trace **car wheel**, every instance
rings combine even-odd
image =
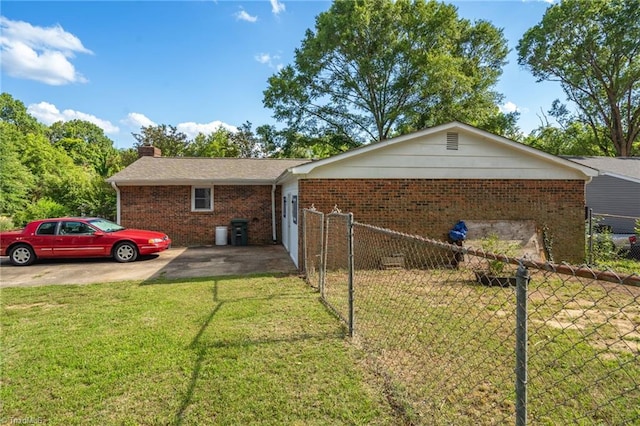
[[[33,250],[29,245],[24,244],[20,244],[15,246],[10,250],[9,255],[9,259],[12,264],[16,266],[27,266],[33,263],[37,259]]]
[[[122,242],[117,245],[114,249],[114,257],[116,261],[121,263],[132,262],[136,260],[138,253],[136,245],[132,243],[128,242]]]

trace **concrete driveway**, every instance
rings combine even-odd
[[[271,246],[221,246],[194,248],[173,248],[157,255],[145,256],[132,263],[118,263],[111,259],[70,259],[40,260],[32,265],[24,267],[17,267],[10,264],[7,257],[0,257],[0,287],[34,286],[58,284],[87,284],[101,282],[110,282],[130,280],[152,280],[160,278],[173,279],[261,273],[297,273],[296,267],[282,245]]]

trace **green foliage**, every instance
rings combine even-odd
[[[18,131],[16,127],[5,122],[0,122],[0,213],[3,214],[11,215],[24,209],[29,203],[29,195],[35,188],[36,179],[27,166],[22,163],[20,157],[20,152],[15,148],[24,144],[24,135]]]
[[[296,49],[294,64],[287,66],[271,77],[263,99],[264,106],[274,110],[274,118],[286,122],[291,134],[300,133],[310,138],[327,134],[338,135],[356,144],[387,139],[396,135],[457,119],[481,127],[486,125],[500,129],[502,125],[512,126],[509,120],[495,120],[500,114],[497,105],[502,98],[492,90],[500,76],[507,53],[507,45],[502,32],[486,21],[471,22],[458,18],[456,7],[435,1],[383,0],[367,0],[351,1],[337,0],[331,8],[317,17],[315,31],[308,30],[300,48]]]
[[[138,159],[138,153],[136,148],[129,148],[127,149],[122,149],[118,151],[118,164],[121,169],[127,167]]]
[[[22,133],[43,133],[45,128],[42,124],[38,123],[36,119],[30,115],[28,113],[26,108],[22,102],[13,98],[10,94],[3,92],[0,96],[0,121],[13,125],[17,129]]]
[[[15,229],[16,227],[13,222],[13,221],[10,217],[6,216],[0,216],[0,231],[5,231]]]
[[[608,156],[613,153],[610,152],[610,146],[594,139],[593,134],[584,124],[578,121],[573,121],[565,127],[557,127],[547,123],[533,130],[523,141],[526,144],[543,151],[556,155],[602,156]]]
[[[11,216],[15,224],[22,225],[28,220],[54,215],[98,215],[110,218],[115,217],[115,191],[103,180],[122,168],[126,155],[122,155],[113,147],[113,143],[100,128],[91,123],[78,120],[55,123],[49,128],[40,124],[29,115],[21,102],[13,99],[9,94],[3,93],[0,97],[1,112],[0,133],[0,214]]]
[[[329,157],[359,146],[343,134],[337,134],[328,132],[321,136],[317,137],[310,137],[298,132],[287,129],[277,131],[274,126],[268,126],[264,125],[256,129],[262,149],[266,156],[276,158],[312,158],[316,159]]]
[[[229,143],[238,153],[237,157],[248,158],[257,157],[261,153],[260,150],[258,140],[251,128],[252,124],[247,121],[240,126],[236,132],[228,133]]]
[[[207,135],[200,133],[192,140],[188,138],[186,134],[179,132],[175,126],[162,124],[162,125],[142,127],[140,134],[132,133],[137,141],[135,148],[142,146],[153,146],[161,150],[162,156],[179,157],[189,156],[198,157],[236,157],[249,158],[262,156],[261,142],[252,130],[250,122],[246,122],[234,132],[221,128]]]
[[[640,218],[638,218],[637,220],[636,218],[634,229],[635,234],[640,235]]]
[[[178,131],[175,126],[162,124],[155,126],[146,126],[141,128],[141,133],[132,133],[137,142],[135,145],[136,148],[140,146],[153,146],[160,149],[163,156],[173,157],[184,156],[189,143],[188,137],[185,133]]]
[[[67,207],[70,211],[79,213],[80,207],[89,203],[94,187],[93,182],[95,174],[91,169],[75,165],[72,159],[63,151],[51,145],[44,135],[27,135],[26,144],[20,148],[20,154],[24,165],[29,168],[39,184],[33,191],[32,194],[36,200],[41,198],[48,197]]]
[[[185,156],[198,157],[237,157],[241,154],[239,148],[231,142],[229,131],[221,128],[216,131],[207,135],[200,133],[196,137],[188,146],[185,151]]]
[[[517,254],[517,250],[521,247],[517,243],[500,240],[499,236],[495,233],[491,233],[481,240],[481,247],[485,253],[490,253],[496,255],[502,255],[508,257],[513,257]],[[493,276],[499,276],[504,270],[507,264],[503,261],[499,260],[491,260],[489,259],[487,264],[488,268],[487,272]]]
[[[528,30],[518,44],[519,64],[528,68],[538,80],[558,81],[569,99],[578,107],[579,114],[575,119],[591,131],[593,140],[600,150],[613,152],[617,156],[639,155],[640,151],[640,57],[640,8],[637,0],[610,1],[606,0],[564,0],[548,8],[540,23]]]
[[[24,225],[28,222],[34,220],[55,217],[61,217],[69,215],[69,209],[63,205],[47,197],[44,197],[37,200],[34,204],[30,204],[25,210],[19,212],[13,217],[16,224]]]
[[[113,146],[113,142],[105,136],[104,131],[93,123],[79,120],[72,120],[67,122],[58,122],[51,125],[47,132],[50,141],[53,145],[62,149],[71,157],[76,165],[80,166],[89,167],[105,179],[120,170],[117,150]]]
[[[615,245],[612,238],[612,234],[610,228],[601,224],[603,218],[595,216],[591,220],[591,224],[587,221],[586,233],[587,251],[589,253],[590,263],[600,266],[610,262],[621,258],[619,250]],[[588,234],[591,228],[592,233]]]

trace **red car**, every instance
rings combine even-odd
[[[152,231],[128,229],[102,218],[57,218],[32,221],[19,231],[0,232],[0,255],[9,256],[10,261],[13,265],[22,266],[30,265],[38,258],[74,258],[97,257],[112,257],[119,262],[131,262],[136,260],[138,256],[160,252],[170,247],[171,241],[166,234]]]

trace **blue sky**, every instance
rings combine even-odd
[[[203,0],[174,2],[162,1],[2,1],[0,12],[2,77],[0,88],[25,104],[31,114],[47,125],[60,120],[83,119],[102,127],[118,149],[129,147],[135,142],[130,132],[139,132],[141,126],[159,124],[174,125],[192,137],[201,131],[206,133],[221,125],[232,129],[250,120],[254,127],[265,124],[277,124],[262,104],[263,91],[267,88],[267,79],[283,66],[292,63],[295,48],[299,47],[306,30],[314,28],[316,15],[330,8],[330,1],[211,1]],[[511,51],[497,90],[505,96],[504,111],[516,109],[522,114],[518,126],[527,134],[540,124],[540,113],[549,109],[554,99],[566,99],[558,84],[537,83],[530,73],[518,66],[515,47],[526,30],[540,21],[550,0],[461,0],[447,2],[456,5],[460,16],[471,20],[484,19],[503,29]]]

